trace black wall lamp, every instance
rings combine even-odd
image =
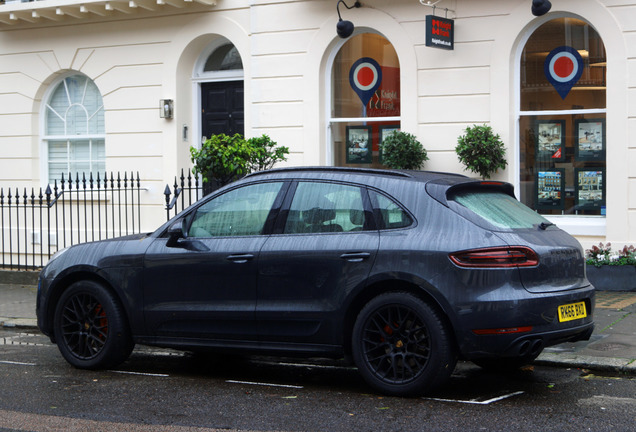
[[[352,34],[354,30],[354,26],[352,22],[347,20],[342,20],[339,10],[339,6],[342,2],[347,9],[357,8],[361,7],[361,3],[356,0],[353,6],[349,6],[342,0],[338,0],[337,5],[337,10],[339,21],[336,27],[338,36],[342,38],[348,38]]]
[[[531,10],[534,16],[541,16],[545,14],[550,10],[552,5],[551,4],[549,0],[533,0],[532,2],[532,6]]]

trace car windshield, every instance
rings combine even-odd
[[[497,227],[510,229],[531,228],[541,224],[551,224],[548,220],[521,203],[514,198],[504,193],[490,190],[462,190],[452,194],[449,198],[466,208]]]

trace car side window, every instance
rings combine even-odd
[[[408,213],[391,199],[381,194],[374,191],[369,191],[371,200],[376,211],[377,218],[379,219],[380,229],[393,229],[402,228],[412,225],[412,220]]]
[[[198,208],[195,213],[187,236],[200,238],[226,236],[241,236],[262,234],[266,220],[274,202],[283,184],[282,182],[273,182],[245,186],[228,192],[212,199]]]
[[[361,187],[330,183],[308,182],[299,182],[290,207],[284,230],[286,234],[333,232],[343,232],[360,231],[364,229],[365,221],[365,215]]]

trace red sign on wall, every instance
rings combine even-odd
[[[431,15],[426,15],[426,46],[449,50],[454,50],[454,20]]]

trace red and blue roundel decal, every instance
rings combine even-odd
[[[567,46],[561,46],[551,51],[547,57],[544,64],[544,72],[546,77],[563,99],[567,96],[572,87],[578,82],[583,72],[584,65],[583,60],[578,51],[571,47]]]
[[[352,88],[358,95],[364,106],[366,106],[376,91],[380,87],[382,80],[382,71],[380,65],[372,58],[365,57],[357,60],[352,66],[349,74],[350,84]]]

